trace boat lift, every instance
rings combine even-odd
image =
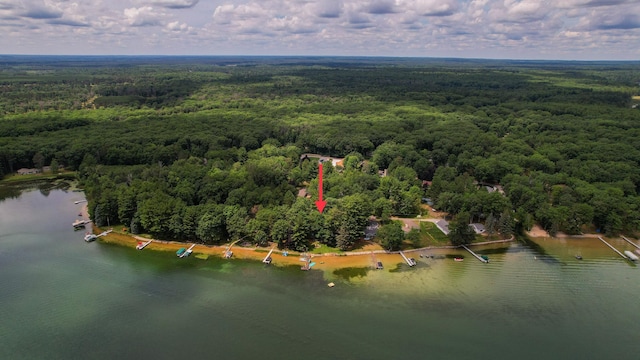
[[[196,244],[192,244],[188,249],[178,256],[181,258],[187,257],[188,256],[193,252],[193,248],[197,245]]]
[[[412,258],[412,259],[407,258],[403,252],[401,251],[399,251],[399,253],[410,267],[416,266],[417,265],[416,261]]]
[[[149,240],[145,242],[139,242],[137,246],[136,247],[137,250],[142,250],[150,244],[151,244],[153,240]]]
[[[274,250],[276,246],[275,244],[270,250],[269,252],[263,260],[262,262],[266,264],[271,264],[272,260],[271,255]]]
[[[241,240],[242,240],[242,238],[233,242],[228,246],[224,252],[224,258],[227,259],[231,258],[233,256],[233,252],[231,250],[232,246]]]

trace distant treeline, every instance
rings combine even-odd
[[[119,62],[112,66],[98,62],[75,64],[14,62],[0,73],[0,175],[55,161],[69,169],[79,170],[92,206],[91,211],[97,223],[118,223],[155,236],[215,243],[234,237],[262,243],[274,239],[286,247],[304,249],[314,240],[347,248],[361,236],[368,216],[418,215],[422,198],[431,197],[436,207],[462,219],[478,220],[503,233],[528,229],[536,222],[552,233],[562,231],[574,234],[596,229],[609,234],[637,231],[640,226],[640,110],[632,108],[632,96],[639,92],[640,66],[632,63],[543,63],[439,61],[416,63],[409,60],[325,59],[267,58],[263,64],[255,58],[239,60],[236,67],[191,59],[181,62],[173,58],[167,61]],[[306,186],[314,197],[317,162],[298,163],[302,152],[347,157],[343,168],[327,167],[325,191],[329,204],[324,214],[316,213],[311,199],[297,197],[298,189]],[[482,184],[500,184],[505,193],[488,192]],[[387,178],[378,174],[387,168]]]

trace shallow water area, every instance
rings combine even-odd
[[[384,270],[372,270],[371,259],[358,260],[353,267],[325,270],[319,260],[313,271],[300,271],[300,265],[268,266],[256,261],[210,257],[204,260],[193,257],[178,259],[173,252],[141,250],[100,242],[84,243],[83,232],[74,232],[71,223],[77,218],[83,194],[52,189],[45,192],[21,189],[0,201],[0,358],[93,359],[132,358],[191,358],[338,359],[390,359],[408,356],[442,359],[539,359],[543,358],[636,359],[640,346],[640,323],[637,316],[640,310],[640,268],[618,256],[597,239],[543,239],[474,248],[478,253],[489,255],[490,263],[484,264],[461,250],[435,250],[412,254],[418,265],[410,269],[398,255],[380,254]],[[634,248],[623,240],[611,239],[610,243],[621,251]],[[454,262],[453,256],[464,256],[464,262]]]

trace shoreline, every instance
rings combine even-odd
[[[339,253],[309,254],[316,264],[313,269],[326,270],[336,270],[350,268],[375,267],[375,261],[381,261],[387,266],[405,263],[398,250],[392,252],[372,247],[372,250],[361,250]],[[229,244],[221,245],[208,245],[196,243],[151,239],[138,236],[113,232],[98,239],[97,241],[129,247],[135,247],[139,241],[152,241],[145,249],[156,251],[175,252],[181,248],[186,248],[195,243],[192,255],[201,254],[223,258]],[[231,249],[233,253],[232,259],[236,258],[245,260],[262,261],[275,244],[270,242],[268,247],[243,247],[234,245]],[[297,251],[286,251],[288,255],[283,255],[284,250],[274,249],[271,255],[272,261],[271,265],[278,266],[303,265],[299,258],[304,254]],[[422,248],[403,250],[404,253],[414,253],[423,251],[446,250],[464,250],[458,246],[448,245],[444,246],[431,246]],[[472,244],[469,246],[479,246],[510,243],[514,241],[515,237]],[[103,229],[94,226],[92,231],[100,233]]]
[[[0,184],[11,185],[34,182],[64,180],[73,181],[77,180],[77,176],[75,171],[62,171],[56,174],[51,172],[34,174],[23,175],[19,175],[15,173],[7,174],[4,177],[0,178]]]
[[[269,242],[268,247],[243,247],[229,244],[219,245],[209,245],[192,242],[186,242],[148,238],[132,234],[125,234],[117,232],[112,232],[96,240],[106,243],[135,248],[138,242],[153,241],[145,248],[154,251],[175,252],[182,248],[187,248],[194,244],[193,255],[201,254],[223,258],[226,251],[230,246],[233,253],[232,258],[262,262],[268,253],[273,248],[271,265],[278,266],[303,265],[299,258],[305,254],[303,252],[277,249],[277,244]],[[404,258],[400,255],[400,251],[389,251],[382,249],[377,245],[366,245],[362,248],[356,250],[339,253],[307,253],[315,263],[314,269],[327,270],[336,270],[349,268],[376,267],[376,262],[380,261],[387,266],[406,263]],[[411,249],[401,251],[408,254],[420,252],[443,250],[459,250],[468,253],[459,246],[451,245],[440,245]],[[514,242],[516,237],[512,236],[508,239],[492,240],[469,244],[469,247],[503,244]],[[101,233],[105,230],[95,226],[91,221],[88,231],[95,234]],[[82,216],[89,220],[88,205],[86,202],[81,209]],[[286,251],[287,255],[282,255]]]

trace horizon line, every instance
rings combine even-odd
[[[448,57],[434,56],[412,56],[368,55],[285,55],[255,54],[251,55],[235,54],[214,55],[210,54],[0,54],[0,57],[95,57],[93,58],[103,57],[154,58],[166,58],[170,57],[179,58],[195,57],[202,58],[230,58],[234,57],[255,58],[265,57],[274,58],[335,58],[356,59],[361,58],[395,59],[452,60],[486,61],[543,62],[613,62],[640,63],[640,59],[635,60],[621,59],[558,59],[550,58],[546,59],[524,58],[493,58],[471,57],[458,57],[452,56]]]

